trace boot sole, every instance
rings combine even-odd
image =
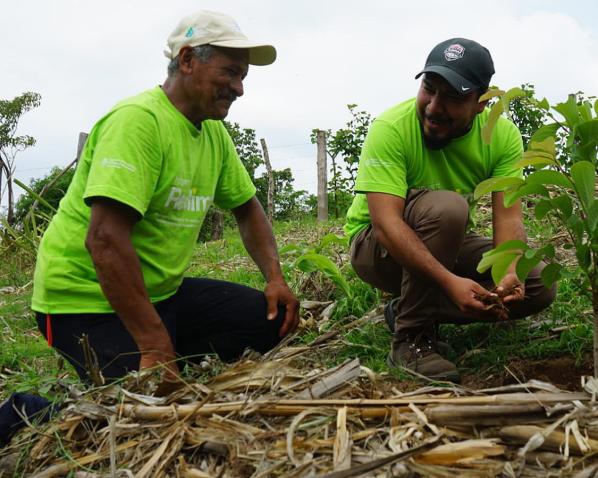
[[[455,383],[460,383],[460,376],[458,372],[455,372],[450,372],[438,374],[430,375],[425,375],[418,372],[417,373],[431,380],[442,381],[447,381]],[[399,368],[403,369],[408,372],[412,372],[409,368],[395,362],[390,353],[389,354],[386,361],[389,368]]]

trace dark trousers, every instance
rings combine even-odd
[[[404,215],[404,219],[415,232],[435,258],[449,270],[462,277],[468,277],[489,290],[494,286],[489,270],[481,275],[476,269],[483,253],[494,247],[490,239],[466,232],[469,211],[467,201],[460,195],[451,191],[418,190],[410,193],[407,198]],[[448,297],[440,286],[426,278],[403,269],[376,240],[371,225],[356,236],[351,244],[351,262],[358,276],[375,287],[399,296],[396,331],[418,328],[430,328],[441,322],[464,323],[474,321],[475,317],[465,316]],[[529,275],[525,283],[525,300],[509,305],[509,318],[516,319],[534,314],[549,306],[555,297],[555,287],[546,289],[539,276],[546,264],[540,263]]]
[[[223,361],[232,361],[240,357],[247,347],[262,353],[271,349],[280,341],[279,332],[286,311],[281,306],[276,320],[267,320],[266,300],[263,292],[238,284],[204,278],[185,278],[177,292],[168,299],[155,304],[155,308],[167,328],[178,356],[192,362],[198,362],[203,355],[216,353]],[[88,381],[80,339],[83,334],[87,335],[91,347],[97,356],[98,362],[103,375],[108,380],[122,377],[128,372],[139,368],[140,354],[135,342],[115,313],[87,314],[63,314],[49,315],[36,313],[39,329],[50,344],[73,365],[82,380]]]

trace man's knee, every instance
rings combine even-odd
[[[556,297],[557,287],[556,283],[551,286],[552,287],[547,287],[543,284],[538,287],[537,293],[530,297],[530,306],[534,310],[529,315],[537,313],[549,307],[554,301]]]
[[[409,204],[409,197],[406,209],[406,220],[416,229],[420,224],[427,225],[432,223],[438,226],[438,227],[465,230],[469,216],[469,206],[465,198],[461,195],[453,191],[442,190],[440,191],[429,191],[419,192],[414,195],[412,204]]]

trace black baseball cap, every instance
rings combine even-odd
[[[484,91],[488,88],[491,78],[495,71],[492,58],[489,51],[477,42],[463,38],[453,38],[442,42],[434,47],[428,56],[423,70],[415,76],[416,80],[424,73],[435,73],[441,76],[459,93],[466,94],[474,90],[480,90]]]

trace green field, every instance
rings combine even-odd
[[[460,366],[465,386],[478,387],[534,378],[556,380],[551,374],[552,368],[566,366],[570,371],[568,382],[559,384],[570,388],[579,387],[579,374],[591,372],[589,356],[592,340],[591,303],[587,288],[580,276],[574,274],[572,278],[560,282],[557,300],[551,308],[537,316],[514,323],[476,324],[461,327],[446,325],[441,326],[441,337],[452,345],[454,350],[452,358]],[[318,223],[310,219],[299,222],[283,222],[274,224],[284,271],[291,286],[301,300],[333,301],[337,304],[331,318],[323,323],[310,311],[302,310],[302,325],[292,340],[298,344],[310,342],[325,332],[333,329],[339,332],[332,346],[323,349],[321,360],[332,365],[351,357],[359,357],[363,365],[378,373],[388,374],[385,360],[390,344],[390,334],[378,313],[364,319],[364,315],[388,299],[358,279],[350,268],[346,244],[322,239],[331,233],[342,236],[341,222]],[[58,376],[65,382],[77,382],[74,373],[47,345],[38,332],[29,306],[33,262],[6,250],[0,268],[0,331],[2,335],[0,351],[0,400],[15,391],[28,391],[52,397],[64,389],[56,385]],[[235,229],[228,229],[222,240],[198,244],[188,271],[189,275],[216,278],[238,282],[259,288],[263,287],[263,279],[245,252]],[[305,273],[297,269],[295,261],[299,255],[308,251],[317,252],[334,260],[352,292],[348,297],[328,276],[320,272]],[[555,236],[551,230],[529,230],[530,242]],[[387,376],[393,379],[408,382],[413,378],[395,370]],[[483,214],[479,229],[483,231],[486,223]]]

